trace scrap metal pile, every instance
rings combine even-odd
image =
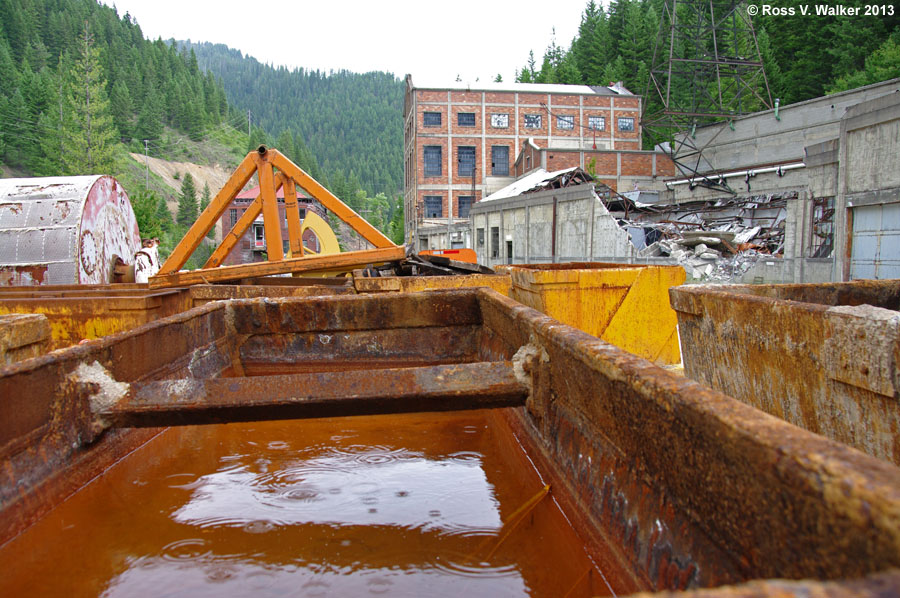
[[[694,278],[708,280],[728,280],[746,273],[758,260],[768,257],[781,257],[784,251],[786,207],[788,201],[798,197],[797,192],[790,192],[673,204],[645,203],[616,193],[598,184],[596,192],[621,227],[629,233],[630,240],[640,257],[668,256],[684,267]]]

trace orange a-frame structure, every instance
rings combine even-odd
[[[405,249],[395,244],[304,171],[276,150],[260,146],[257,151],[248,154],[175,248],[158,273],[148,281],[150,288],[163,288],[213,282],[219,282],[284,273],[346,271],[370,264],[404,259]],[[374,249],[327,255],[305,255],[301,237],[301,223],[297,206],[297,186],[304,190],[373,245]],[[255,172],[259,174],[260,194],[244,213],[201,270],[178,272]],[[220,265],[261,212],[263,217],[268,256],[267,262],[225,266]],[[285,259],[282,247],[281,229],[276,194],[282,186],[284,191],[290,249],[294,257]]]

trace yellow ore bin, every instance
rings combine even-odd
[[[676,327],[677,317],[669,302],[669,288],[683,284],[686,277],[684,269],[679,266],[653,266],[606,263],[536,264],[501,266],[496,270],[508,272],[511,278],[510,297],[526,305],[632,353],[662,365],[676,364],[681,361]]]

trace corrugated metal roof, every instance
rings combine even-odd
[[[552,172],[549,172],[541,168],[515,181],[509,185],[482,199],[482,202],[517,196],[558,176],[565,173],[574,171],[579,167],[573,167]]]

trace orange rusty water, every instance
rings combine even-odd
[[[0,595],[5,596],[297,596],[587,596],[610,593],[603,574],[592,563],[551,495],[540,498],[542,482],[502,419],[487,411],[468,412],[171,428],[128,457],[0,550]],[[525,515],[516,526],[502,527],[517,511]],[[538,502],[532,510],[520,510],[531,498]]]

